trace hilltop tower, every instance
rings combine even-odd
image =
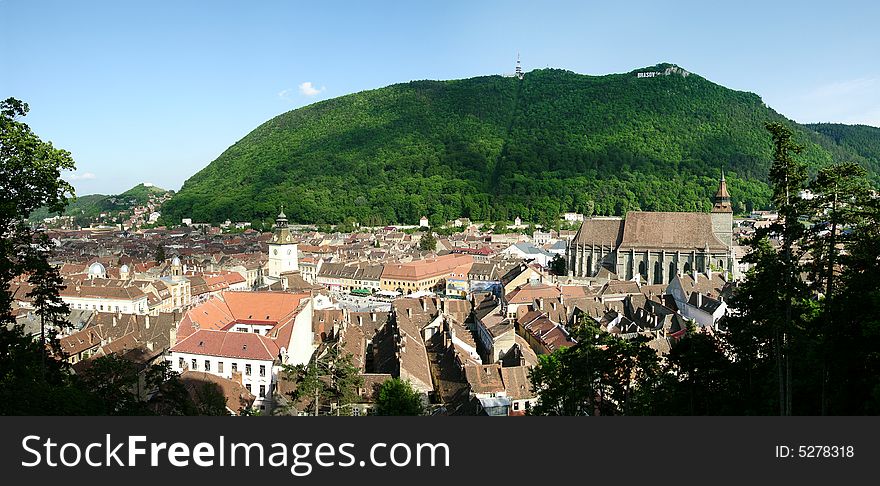
[[[717,237],[729,247],[732,247],[733,219],[733,214],[731,201],[722,167],[719,187],[714,198],[714,203],[711,215],[713,231]]]
[[[523,79],[523,74],[521,66],[520,55],[518,52],[517,57],[515,72],[515,76],[519,79]]]
[[[278,279],[282,273],[290,271],[298,271],[298,250],[288,226],[288,221],[282,207],[281,211],[276,220],[276,227],[272,238],[269,243],[268,276]]]

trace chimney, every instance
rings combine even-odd
[[[358,325],[362,327],[363,325],[363,317],[362,315],[358,315]]]
[[[149,329],[150,327],[150,317],[149,315],[145,315],[145,329]]]
[[[538,309],[541,310],[545,309],[544,308],[544,301],[543,297],[541,297],[536,299]]]
[[[412,311],[411,307],[407,307],[406,312],[408,317],[411,318],[412,318]]]
[[[698,292],[697,293],[697,307],[701,307],[702,305],[702,294]]]
[[[712,279],[712,273],[711,264],[707,265],[707,275],[710,282]]]
[[[177,330],[175,326],[171,326],[170,330],[169,331],[169,340],[170,346],[174,346],[176,343],[177,334]]]
[[[427,300],[424,298],[421,299],[422,308],[423,312],[427,312]]]

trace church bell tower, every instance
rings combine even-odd
[[[733,214],[730,196],[728,192],[725,177],[722,169],[719,187],[714,198],[713,208],[711,214],[713,233],[730,248],[732,246],[733,222]]]

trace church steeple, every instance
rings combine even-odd
[[[727,185],[722,167],[719,187],[714,198],[714,203],[712,212],[732,213],[731,199],[727,189]]]

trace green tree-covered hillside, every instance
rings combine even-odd
[[[146,185],[142,183],[120,194],[116,195],[91,194],[72,198],[62,214],[66,216],[82,217],[87,219],[97,217],[101,212],[122,211],[129,210],[137,206],[147,204],[151,195],[160,195],[170,191],[151,185]],[[47,208],[39,208],[30,214],[29,219],[33,221],[39,221],[52,215]]]
[[[494,76],[448,81],[415,81],[327,100],[282,114],[259,126],[188,180],[162,211],[166,222],[178,223],[183,216],[198,221],[270,221],[283,203],[291,222],[334,223],[351,218],[366,224],[415,223],[426,214],[434,224],[463,215],[475,220],[510,220],[517,216],[542,223],[567,210],[596,214],[621,214],[629,210],[708,210],[723,165],[736,211],[742,212],[771,203],[766,179],[772,153],[763,125],[770,120],[794,125],[795,135],[806,147],[805,160],[814,169],[831,161],[858,157],[851,148],[837,144],[833,139],[789,121],[765,105],[757,95],[728,89],[667,63],[624,74],[590,76],[554,69],[530,71],[522,79]],[[871,170],[879,165],[876,158],[861,157]],[[656,77],[638,77],[637,72],[661,72]]]

